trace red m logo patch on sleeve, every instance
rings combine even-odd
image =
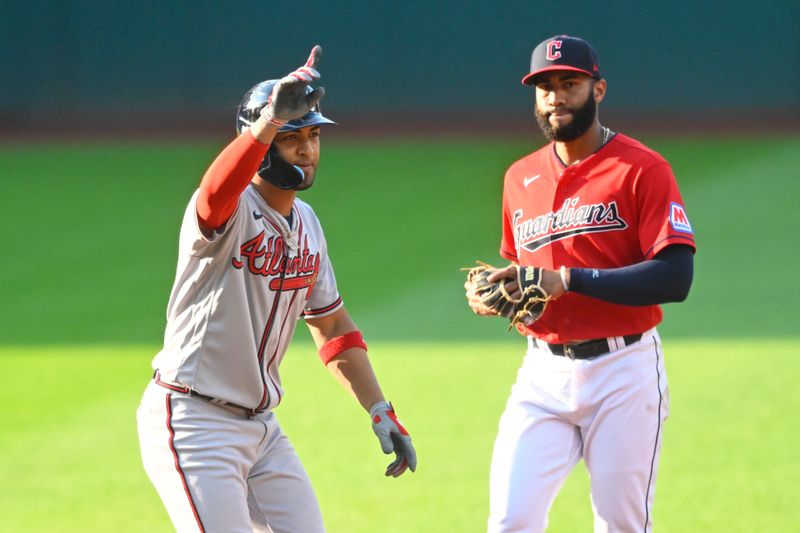
[[[672,228],[677,231],[688,233],[693,233],[691,225],[686,215],[684,207],[677,203],[672,202],[670,206],[670,213],[669,218]]]

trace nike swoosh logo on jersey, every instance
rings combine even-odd
[[[263,218],[263,214],[260,213],[255,210],[253,212],[254,219],[257,220]]]
[[[523,180],[523,186],[527,188],[530,184],[542,176],[538,173],[537,175],[529,177],[525,177]]]

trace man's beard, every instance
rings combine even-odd
[[[585,103],[580,107],[576,109],[567,109],[572,115],[572,120],[568,124],[558,127],[553,125],[549,122],[550,112],[541,112],[536,105],[534,105],[537,122],[541,130],[546,138],[551,141],[567,142],[575,140],[585,133],[591,126],[595,119],[597,111],[597,105],[591,93],[590,93]]]

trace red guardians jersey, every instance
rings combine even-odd
[[[627,266],[650,259],[668,245],[683,244],[695,248],[693,232],[671,168],[662,156],[633,139],[618,133],[595,153],[574,165],[566,167],[555,152],[555,144],[551,143],[514,163],[505,174],[503,202],[503,232],[500,255],[523,266],[539,266],[555,270],[562,266],[603,269]],[[550,302],[544,314],[525,332],[551,343],[563,343],[596,338],[640,333],[658,324],[663,316],[658,305],[637,307],[610,303],[570,291],[558,299]]]

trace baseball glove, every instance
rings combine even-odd
[[[494,282],[489,282],[487,278],[496,268],[480,261],[476,261],[479,265],[468,270],[467,279],[468,283],[473,283],[475,292],[484,305],[510,320],[509,330],[519,324],[526,326],[534,323],[546,309],[550,296],[540,285],[542,278],[542,268],[530,266],[526,267],[516,266],[516,279],[504,278]],[[511,281],[516,281],[521,295],[515,299],[509,292],[506,285]]]

